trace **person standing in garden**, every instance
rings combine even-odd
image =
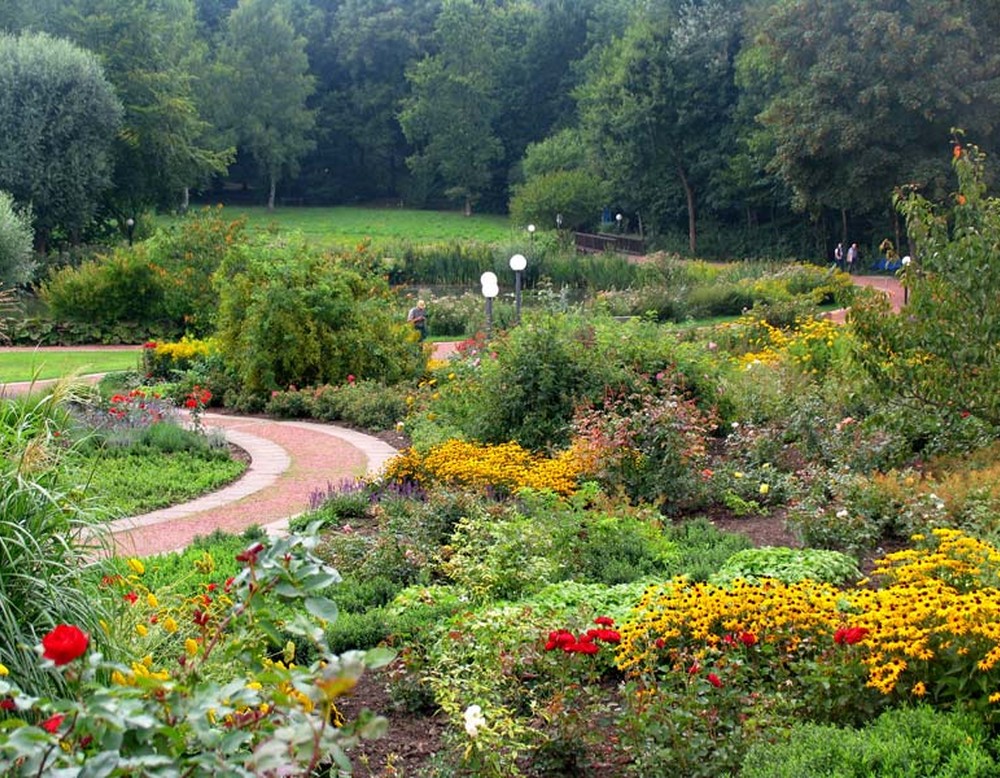
[[[857,243],[852,243],[847,252],[846,262],[847,266],[846,269],[849,274],[854,272],[854,268],[858,258],[858,248]]]
[[[416,306],[410,309],[406,320],[416,329],[419,334],[419,338],[422,342],[425,339],[427,330],[426,321],[425,300],[418,300]]]
[[[834,250],[834,257],[836,266],[838,270],[844,270],[844,252],[842,243],[838,243]]]

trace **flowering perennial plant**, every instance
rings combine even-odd
[[[787,364],[806,374],[825,374],[839,356],[847,353],[850,336],[845,330],[827,319],[797,318],[794,329],[786,330],[774,326],[753,314],[748,314],[729,327],[733,330],[729,337],[738,337],[738,333],[744,333],[746,351],[736,358],[737,363],[744,368],[756,364]]]
[[[245,566],[239,575],[177,609],[164,606],[147,590],[142,601],[154,613],[135,634],[151,652],[132,662],[115,661],[92,649],[87,635],[73,625],[60,625],[42,639],[41,653],[51,672],[63,674],[69,694],[51,699],[29,697],[19,690],[16,678],[0,671],[0,760],[9,775],[141,775],[156,776],[207,775],[245,776],[309,773],[332,761],[340,771],[351,769],[343,749],[357,737],[380,734],[385,721],[363,716],[349,725],[338,712],[335,701],[353,687],[365,669],[391,660],[390,651],[350,652],[336,657],[326,646],[323,627],[336,617],[336,607],[321,593],[340,577],[310,553],[316,539],[312,533],[253,545],[238,556]],[[283,652],[273,647],[278,628],[269,615],[277,602],[295,605],[296,616],[282,625],[284,632],[312,645],[317,659],[304,667],[294,663],[295,645],[289,641]],[[128,577],[111,577],[106,585],[128,585],[143,574],[142,561],[132,560]],[[124,600],[133,608],[140,600],[138,592]]]
[[[168,417],[173,409],[172,404],[153,391],[148,393],[140,389],[134,389],[124,394],[115,394],[110,398],[106,418],[102,421],[97,419],[97,426],[115,429],[143,429]]]
[[[850,680],[852,666],[861,668],[855,692],[861,698],[865,687],[887,697],[925,697],[941,705],[962,704],[982,707],[996,717],[1000,696],[1000,589],[993,584],[1000,569],[1000,552],[955,530],[938,529],[928,538],[916,536],[917,548],[889,555],[876,564],[876,576],[884,580],[880,588],[839,589],[807,580],[788,585],[769,579],[756,586],[738,580],[728,587],[678,581],[649,588],[622,629],[617,664],[647,692],[654,691],[674,672],[694,662],[720,669],[734,667],[727,653],[738,643],[755,651],[767,649],[761,677],[808,684],[810,678],[845,672]],[[752,643],[738,637],[750,633],[755,637]]]
[[[534,455],[514,442],[497,445],[484,445],[453,439],[422,453],[410,448],[386,464],[385,480],[403,482],[411,481],[426,487],[434,483],[475,488],[491,487],[504,492],[513,492],[520,488],[547,489],[562,495],[569,495],[575,491],[577,478],[580,474],[578,461],[572,452],[563,452],[552,458]]]

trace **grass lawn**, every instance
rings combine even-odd
[[[302,233],[310,243],[328,247],[352,247],[369,238],[375,246],[404,242],[422,244],[460,240],[492,243],[510,240],[515,232],[507,216],[491,215],[475,215],[467,217],[460,212],[415,210],[402,208],[348,207],[279,207],[269,213],[265,207],[226,206],[222,213],[227,219],[246,215],[250,230],[272,230]],[[179,217],[158,217],[159,224],[169,224]]]
[[[137,368],[141,348],[130,349],[86,350],[18,349],[0,349],[0,384],[62,377],[78,370],[85,374],[90,373],[102,373]]]

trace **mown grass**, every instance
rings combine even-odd
[[[245,462],[219,456],[207,457],[194,452],[185,451],[165,453],[145,449],[140,452],[126,453],[113,456],[99,454],[79,460],[69,467],[72,480],[81,485],[86,485],[86,493],[112,518],[139,515],[146,512],[183,503],[227,485],[243,474],[247,466]]]
[[[0,349],[0,384],[57,378],[79,371],[83,373],[104,373],[137,368],[140,348],[98,350]]]
[[[247,217],[249,231],[300,232],[311,244],[333,248],[352,248],[367,241],[379,247],[406,242],[416,244],[458,241],[476,241],[490,243],[511,240],[514,231],[507,216],[475,215],[467,217],[460,212],[415,210],[400,208],[348,207],[285,207],[269,212],[263,207],[225,206],[222,212],[225,218]],[[177,218],[164,216],[157,219],[159,224],[168,224]]]

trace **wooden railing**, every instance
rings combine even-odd
[[[576,232],[574,235],[576,251],[582,253],[598,253],[609,252],[641,256],[645,254],[644,239],[635,237],[608,233],[599,233],[593,234]]]

